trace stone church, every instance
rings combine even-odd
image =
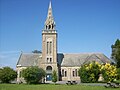
[[[18,75],[17,78],[17,80],[18,82],[24,80],[20,75],[21,71],[27,67],[33,66],[37,66],[43,68],[46,72],[45,82],[46,81],[51,81],[52,77],[51,77],[53,70],[57,71],[58,76],[58,80],[61,81],[68,81],[68,80],[72,81],[74,80],[79,81],[80,79],[80,77],[78,75],[78,70],[80,67],[82,65],[86,63],[93,62],[91,61],[96,61],[100,63],[110,63],[110,59],[105,56],[104,54],[100,53],[82,53],[78,54],[58,53],[57,50],[57,36],[56,25],[53,16],[51,3],[50,1],[49,5],[47,18],[45,22],[44,28],[42,32],[42,53],[21,53],[21,54],[18,61],[16,66]]]

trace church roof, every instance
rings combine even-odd
[[[111,62],[109,58],[107,58],[104,54],[100,53],[88,53],[74,54],[64,54],[62,53],[60,54],[61,53],[57,54],[57,61],[60,66],[66,67],[70,67],[81,66],[83,64],[90,63],[88,62],[96,61],[100,63],[109,63]],[[41,53],[37,54],[39,53],[22,53],[20,56],[19,60],[18,61],[17,66],[27,67],[28,66],[39,66],[39,62],[40,63],[42,59],[42,55]]]
[[[63,60],[61,64],[61,66],[65,66],[67,67],[71,66],[69,67],[74,66],[81,66],[83,64],[88,63],[94,61],[96,61],[100,63],[110,63],[111,62],[109,58],[107,58],[104,54],[100,53],[83,53],[81,54],[64,54],[64,56]]]
[[[42,56],[41,53],[37,54],[39,53],[22,53],[19,58],[17,65],[18,66],[26,67],[29,66],[39,66],[39,60],[40,62],[42,58],[40,57]]]

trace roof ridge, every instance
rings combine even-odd
[[[24,54],[43,54],[41,53],[34,53],[30,52],[32,53],[21,53]]]
[[[79,54],[102,54],[104,53],[96,52],[87,52],[89,53],[85,52],[83,53],[63,53],[64,55],[69,54],[74,54],[72,55]]]

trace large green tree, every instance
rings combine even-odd
[[[117,64],[117,67],[120,68],[120,40],[118,39],[117,39],[114,45],[111,46],[112,50],[112,54],[111,55],[113,60],[115,60]]]
[[[39,83],[42,79],[43,78],[45,77],[45,71],[41,68],[36,67],[38,66],[33,66],[31,67],[27,67],[26,69],[22,70],[22,76],[28,84],[34,84]]]
[[[120,68],[117,68],[118,77],[116,78],[120,80]]]
[[[52,82],[56,83],[57,81],[57,74],[55,70],[54,70],[52,74]]]
[[[3,83],[9,83],[17,77],[17,75],[16,70],[15,72],[12,68],[8,67],[2,67],[4,68],[0,68],[0,81]]]

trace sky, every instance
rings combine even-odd
[[[58,52],[61,53],[87,53],[94,52],[103,53],[108,57],[110,58],[111,54],[111,45],[115,43],[116,39],[120,39],[120,0],[51,0],[52,2],[52,6],[54,19],[56,23],[56,28],[58,35]],[[7,66],[9,66],[15,69],[16,65],[17,62],[21,53],[21,52],[26,53],[30,53],[34,50],[42,50],[42,31],[44,28],[44,23],[46,19],[48,10],[48,7],[50,0],[0,0],[0,67]]]

